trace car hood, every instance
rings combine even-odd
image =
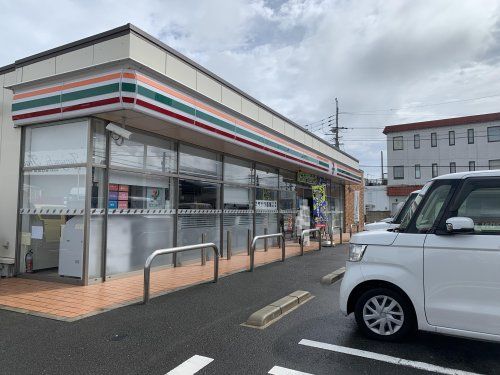
[[[378,231],[367,231],[354,234],[351,239],[349,243],[372,245],[379,245],[388,246],[392,244],[395,240],[399,232],[393,232],[380,230]]]
[[[364,225],[364,230],[366,231],[385,230],[395,228],[399,226],[399,224],[395,224],[386,222],[379,221],[381,222],[378,222],[367,224]]]

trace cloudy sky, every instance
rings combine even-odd
[[[449,117],[500,111],[500,1],[478,0],[409,0],[357,0],[289,0],[224,0],[60,1],[46,1],[0,0],[0,34],[2,38],[0,53],[0,67],[18,59],[130,22],[150,33],[296,122],[329,139],[326,121],[318,121],[332,115],[335,110],[334,98],[338,97],[340,105],[339,125],[348,128],[342,132],[343,149],[360,159],[360,164],[369,177],[379,177],[380,150],[386,150],[382,128],[386,125]]]

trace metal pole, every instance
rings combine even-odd
[[[230,231],[228,229],[227,234],[227,248],[226,252],[227,260],[230,260],[232,255],[232,236]]]
[[[281,242],[282,254],[282,262],[286,261],[285,260],[285,241],[283,233],[282,233],[280,237],[278,237]]]
[[[300,235],[300,255],[303,256],[304,254],[304,240],[305,236],[304,233],[306,232],[302,231],[302,233]]]
[[[247,255],[251,255],[251,251],[252,235],[252,230],[250,229],[248,229],[247,238]]]
[[[206,253],[205,248],[202,248],[201,251],[201,264],[202,266],[206,265]],[[206,233],[202,233],[202,237],[201,241],[203,245],[206,241]]]
[[[266,237],[264,240],[264,249],[267,253],[268,249],[268,241]],[[267,235],[268,233],[268,229],[266,228],[264,228],[264,235]]]
[[[322,249],[322,230],[321,227],[318,233],[319,233],[319,251],[323,250]]]

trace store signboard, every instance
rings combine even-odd
[[[256,209],[259,210],[277,210],[277,201],[258,200],[256,200]]]
[[[304,173],[306,172],[299,172],[301,171],[297,172],[297,180],[300,184],[301,183],[309,185],[317,185],[319,181],[318,182],[318,177],[312,174]]]
[[[355,223],[359,223],[359,191],[354,191],[354,205],[353,203],[354,209],[353,218]]]

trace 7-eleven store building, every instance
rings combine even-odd
[[[142,270],[146,258],[154,249],[199,243],[203,240],[217,244],[227,254],[227,232],[231,233],[233,254],[247,252],[248,236],[283,231],[288,242],[296,242],[299,231],[317,224],[345,226],[344,218],[346,185],[359,185],[362,179],[357,160],[332,146],[132,25],[125,26],[23,59],[0,69],[1,96],[0,169],[0,262],[3,275],[23,275],[57,281],[87,284]],[[160,259],[156,265],[173,266],[199,259],[199,251]]]

